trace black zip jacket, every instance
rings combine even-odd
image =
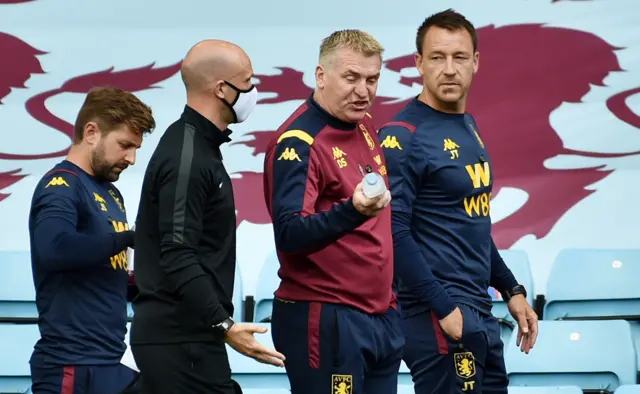
[[[236,258],[235,207],[231,180],[223,165],[220,145],[229,141],[230,130],[221,131],[215,125],[187,105],[181,118],[170,126],[162,137],[151,158],[145,174],[136,224],[135,275],[139,293],[133,302],[134,316],[131,333],[131,344],[146,344],[219,341],[211,327],[233,314],[232,299]]]

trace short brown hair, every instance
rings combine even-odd
[[[369,56],[377,55],[381,56],[384,51],[383,47],[371,34],[355,29],[347,29],[334,32],[329,36],[323,39],[320,46],[319,60],[322,62],[329,55],[341,48],[347,48],[359,53]]]
[[[79,112],[75,123],[74,132],[74,144],[83,140],[84,128],[87,123],[93,121],[97,122],[103,133],[108,133],[120,125],[125,124],[135,133],[141,134],[150,133],[155,129],[156,125],[153,117],[151,108],[145,104],[133,94],[117,88],[109,87],[97,87],[89,91]]]
[[[423,45],[425,36],[430,27],[434,26],[452,31],[463,29],[467,31],[471,36],[473,47],[473,51],[476,52],[478,45],[478,40],[475,28],[471,22],[466,19],[463,15],[451,9],[447,9],[447,10],[434,14],[425,19],[424,21],[418,29],[416,39],[416,44],[417,52],[422,55]]]

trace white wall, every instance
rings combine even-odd
[[[637,208],[640,156],[591,158],[596,153],[640,152],[640,130],[615,116],[605,101],[620,92],[640,87],[640,17],[635,0],[591,1],[493,0],[488,2],[443,0],[429,1],[364,2],[325,0],[321,4],[294,0],[215,2],[201,0],[138,2],[127,1],[45,0],[0,7],[0,59],[0,153],[40,154],[65,149],[70,141],[60,132],[33,119],[49,113],[72,124],[84,92],[56,94],[29,113],[24,105],[32,96],[58,88],[68,79],[116,67],[114,73],[155,63],[158,68],[177,63],[192,44],[204,38],[222,38],[239,44],[250,54],[256,74],[278,75],[278,67],[289,67],[303,73],[303,82],[311,87],[319,40],[337,28],[363,28],[376,36],[386,46],[386,59],[413,54],[415,29],[428,14],[451,6],[466,14],[481,30],[481,65],[474,94],[481,131],[505,178],[496,180],[508,186],[497,192],[492,205],[498,240],[504,245],[527,250],[532,261],[537,293],[544,293],[548,271],[557,252],[565,247],[637,248],[640,212]],[[59,159],[0,160],[0,172],[18,170],[27,177],[7,186],[12,178],[0,175],[0,193],[11,194],[0,203],[0,219],[4,229],[0,236],[0,249],[28,249],[27,216],[32,191],[40,176]],[[148,159],[164,128],[180,114],[185,98],[178,74],[154,83],[159,88],[137,91],[139,96],[153,107],[159,130],[144,142],[136,165],[125,172],[118,185],[124,194],[130,222],[135,218],[141,179]],[[245,289],[252,293],[260,266],[274,247],[270,225],[244,222],[238,227],[238,256],[245,281]],[[290,101],[260,105],[248,121],[234,128],[234,141],[250,140],[248,133],[275,129],[301,101],[301,96]],[[261,172],[263,155],[254,156],[250,147],[239,144],[225,147],[224,153],[229,172]],[[378,95],[406,100],[416,94],[421,87],[402,85],[398,73],[385,67]],[[562,35],[541,27],[528,27],[527,35],[511,33],[503,26],[534,23],[577,30],[575,44],[558,43]],[[260,175],[255,175],[237,192],[256,190],[243,203],[255,206],[262,204]],[[142,72],[134,76],[115,76],[130,89],[142,89],[153,74]],[[630,121],[639,122],[640,93],[625,99]],[[584,74],[601,66],[605,86],[595,86]],[[22,88],[27,72],[36,72],[36,58],[20,40],[44,53],[36,57],[45,73],[34,73]],[[601,39],[622,50],[608,51],[623,71],[612,71]],[[530,80],[540,81],[540,90],[518,88]],[[282,79],[275,86],[292,91],[293,79]],[[85,77],[91,83],[113,82],[114,74],[104,78]],[[537,54],[529,61],[521,60],[528,47]],[[486,42],[490,23],[500,28]],[[583,188],[594,191],[583,199],[577,198]],[[401,76],[416,76],[415,70],[406,69]],[[577,87],[582,86],[586,95],[575,97]],[[600,166],[611,171],[608,175],[593,169]],[[378,109],[388,116],[391,106]],[[263,92],[262,98],[276,97],[273,93]],[[551,148],[553,139],[561,141]]]

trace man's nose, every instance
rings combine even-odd
[[[454,64],[454,62],[452,58],[447,58],[445,65],[444,73],[445,75],[452,76],[456,74],[456,70]]]
[[[367,98],[368,96],[368,91],[367,87],[366,80],[362,80],[356,85],[355,90],[356,95],[363,99]]]
[[[136,157],[136,153],[134,149],[133,151],[129,151],[125,156],[125,161],[130,165],[134,165],[135,163]]]

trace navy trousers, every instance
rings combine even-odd
[[[437,317],[429,311],[403,319],[403,326],[406,342],[403,358],[411,372],[416,394],[448,393],[507,394],[508,379],[504,362],[503,345],[500,335],[499,323],[495,317],[483,314],[469,306],[459,305],[463,316],[463,334],[460,341],[453,340],[442,330]]]
[[[285,301],[275,299],[272,318],[272,335],[275,348],[286,356],[285,367],[291,387],[291,394],[397,394],[398,374],[401,361],[404,342],[399,312],[391,307],[384,315],[374,316],[349,307],[330,304]]]
[[[131,383],[136,375],[136,372],[121,364],[116,364],[112,365],[90,365],[45,367],[43,368],[31,366],[32,394],[118,394]]]

